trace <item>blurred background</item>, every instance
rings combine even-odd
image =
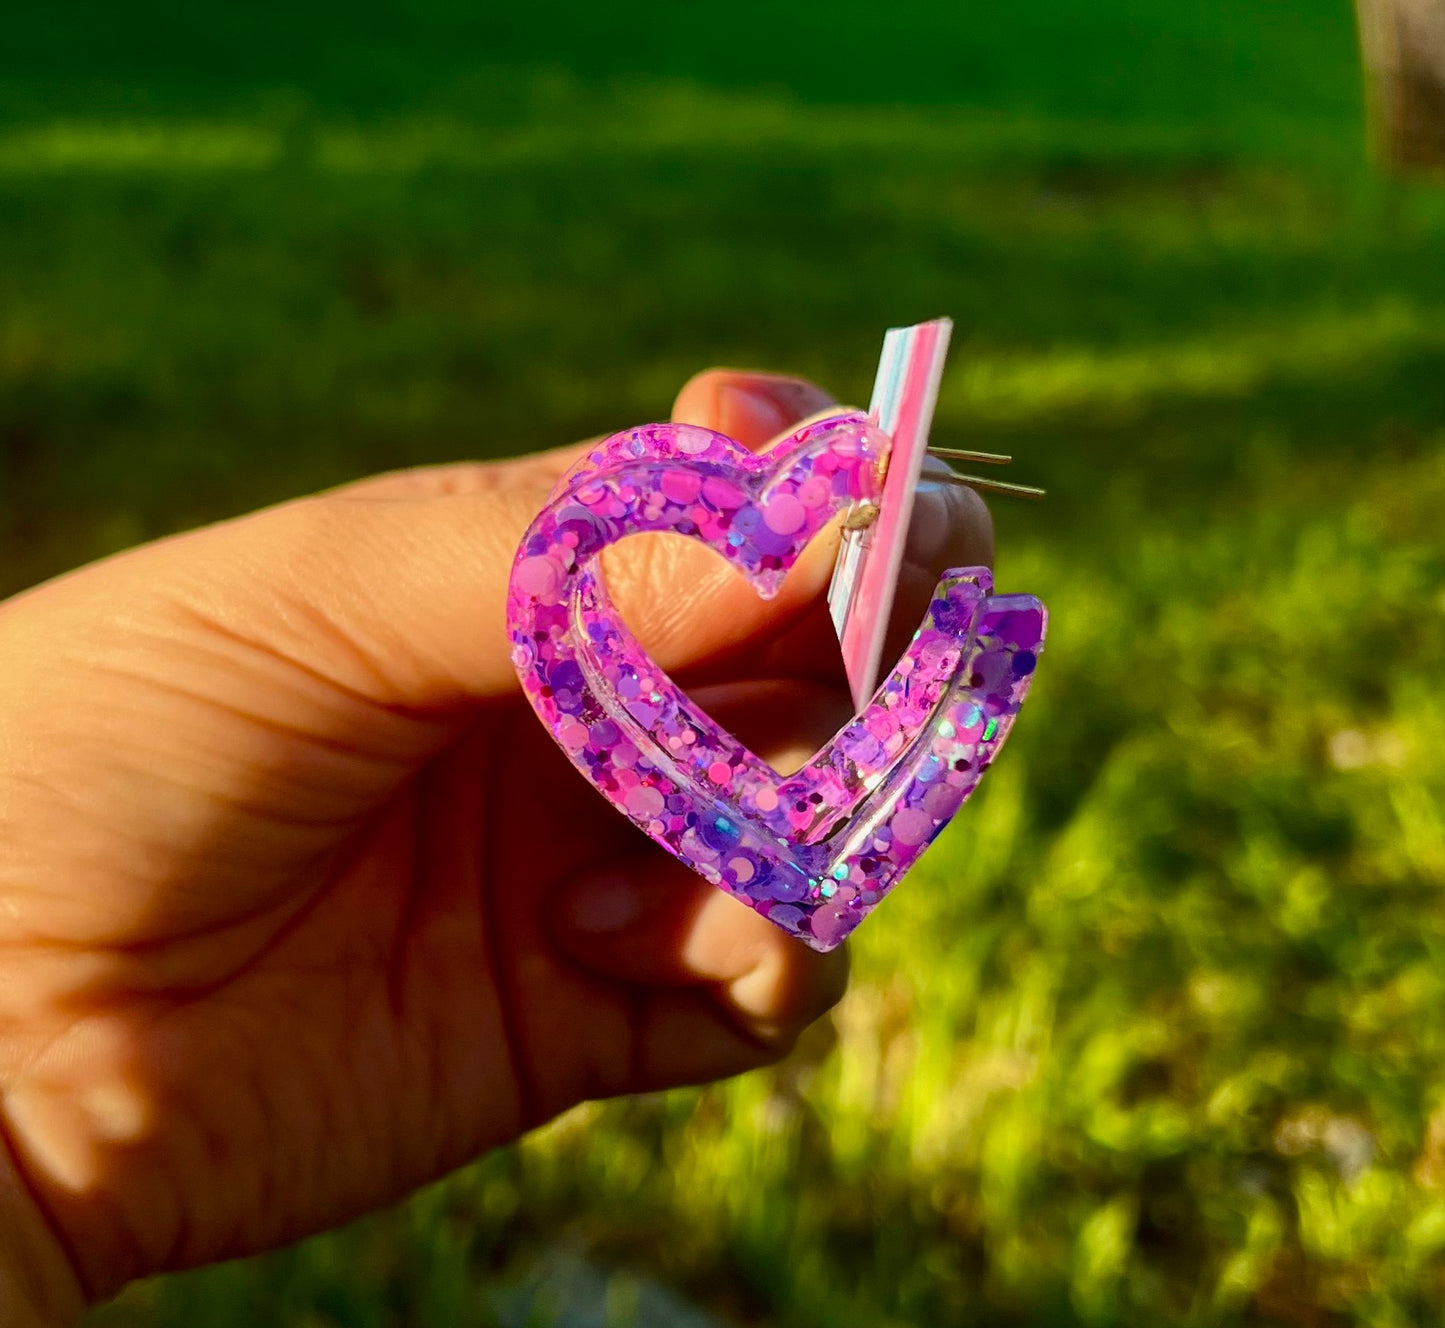
[[[87,1328],[359,1328],[959,1325],[1415,1325],[1445,1318],[1445,540],[1445,188],[1388,178],[1369,163],[1354,15],[1346,0],[1040,0],[1032,5],[834,0],[488,6],[440,0],[67,1],[9,8],[0,40],[0,594],[137,541],[386,467],[523,452],[663,416],[685,377],[718,362],[805,373],[851,401],[865,400],[884,327],[947,313],[958,322],[936,439],[1018,455],[1015,478],[1050,488],[1043,506],[998,506],[1000,588],[1041,594],[1055,617],[1030,709],[976,801],[856,942],[853,991],[784,1067],[717,1087],[584,1108],[394,1210],[272,1256],[141,1285]]]

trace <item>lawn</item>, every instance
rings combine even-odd
[[[785,1328],[963,1325],[1415,1325],[1445,1318],[1445,553],[1445,187],[1385,180],[1367,161],[1351,17],[1346,0],[1098,0],[1092,5],[799,4],[555,6],[498,17],[444,2],[120,7],[81,0],[8,18],[0,56],[0,594],[133,542],[387,466],[520,452],[658,417],[685,376],[711,362],[795,370],[861,400],[885,326],[948,312],[959,326],[936,429],[940,440],[1015,453],[1017,478],[1050,488],[1043,506],[999,506],[999,586],[1043,596],[1054,622],[1029,709],[979,797],[854,944],[855,982],[841,1009],[783,1067],[717,1087],[584,1108],[395,1209],[273,1256],[147,1283],[91,1317],[86,1328],[406,1328],[707,1322]]]

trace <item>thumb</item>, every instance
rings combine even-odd
[[[745,652],[783,633],[821,598],[831,577],[837,546],[836,530],[829,529],[805,548],[776,598],[765,602],[730,565],[697,541],[674,535],[641,535],[609,549],[602,559],[608,590],[620,614],[651,658],[671,671]],[[807,380],[788,376],[727,369],[709,369],[692,377],[679,393],[672,412],[673,421],[711,428],[757,452],[807,419],[838,408],[835,398]]]
[[[723,433],[755,451],[810,417],[837,407],[836,398],[807,380],[790,376],[726,369],[708,369],[688,380],[675,399],[672,416],[674,422],[698,425]]]

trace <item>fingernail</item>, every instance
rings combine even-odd
[[[722,383],[718,389],[716,417],[719,431],[742,442],[756,444],[771,438],[789,426],[795,418],[768,382],[733,382]]]
[[[624,877],[607,875],[575,885],[561,910],[563,922],[579,933],[606,934],[622,931],[634,923],[640,915],[641,903],[639,892],[631,881]]]
[[[929,478],[928,462],[916,490],[905,555],[909,561],[919,566],[930,567],[949,545],[953,533],[951,527],[956,515],[950,495],[950,486],[937,480]]]
[[[905,556],[907,563],[938,573],[947,568],[990,564],[992,560],[992,527],[986,506],[974,490],[952,483],[943,482],[935,476],[950,473],[947,466],[936,458],[927,458],[917,490]]]

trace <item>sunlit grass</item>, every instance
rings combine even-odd
[[[0,128],[0,176],[200,174],[250,172],[273,166],[288,154],[311,170],[358,175],[414,174],[435,169],[480,172],[530,165],[559,165],[571,157],[633,161],[663,152],[781,151],[792,158],[860,153],[893,155],[906,142],[909,163],[999,164],[1023,152],[1072,154],[1082,142],[1094,153],[1161,165],[1182,159],[1249,153],[1234,131],[1186,123],[1122,123],[1011,110],[988,114],[944,106],[927,108],[808,105],[781,93],[736,93],[679,80],[636,78],[594,87],[560,75],[540,73],[525,79],[511,78],[515,97],[494,120],[442,111],[360,121],[314,118],[284,100],[269,114],[199,119],[149,116],[72,117]],[[1301,130],[1302,142],[1333,163],[1340,145],[1318,124]]]
[[[0,175],[64,172],[137,173],[254,170],[274,164],[283,146],[279,135],[248,124],[203,124],[61,122],[39,128],[13,131],[0,137]]]
[[[1046,598],[1053,631],[1028,711],[976,802],[856,941],[853,990],[785,1067],[719,1087],[582,1109],[393,1212],[262,1260],[144,1285],[94,1324],[446,1327],[502,1317],[533,1259],[579,1251],[622,1279],[608,1301],[624,1321],[634,1274],[663,1280],[734,1324],[1402,1324],[1429,1321],[1445,1267],[1445,776],[1445,552],[1445,196],[1369,176],[1354,119],[1290,128],[1245,106],[1218,120],[852,106],[671,81],[517,75],[485,115],[451,103],[361,117],[283,99],[257,107],[30,117],[0,130],[0,587],[8,590],[130,542],[384,466],[521,451],[659,416],[687,374],[718,360],[804,371],[861,400],[884,325],[949,311],[960,333],[939,409],[942,433],[1011,450],[1052,495],[1040,509],[1000,509],[1000,585]],[[1254,51],[1286,39],[1231,10]]]
[[[1157,398],[1199,399],[1243,397],[1271,383],[1307,384],[1323,375],[1361,373],[1405,355],[1445,353],[1445,323],[1436,310],[1413,309],[1404,301],[1390,301],[1360,312],[1332,311],[1262,326],[1255,322],[1240,331],[1112,353],[1080,349],[1036,355],[970,357],[950,378],[939,407],[944,416],[1028,420],[1072,409],[1145,409]]]

